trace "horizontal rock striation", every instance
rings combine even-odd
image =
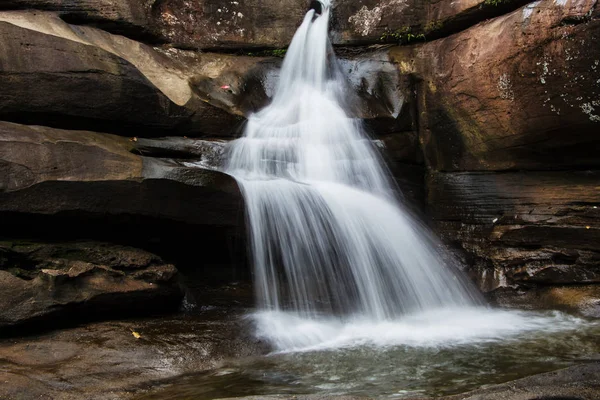
[[[600,267],[599,242],[600,168],[597,150],[600,146],[598,111],[600,107],[600,52],[595,43],[600,36],[600,21],[596,2],[587,0],[558,2],[548,0],[531,3],[510,13],[478,24],[454,35],[410,48],[395,48],[390,51],[402,73],[416,77],[419,138],[428,170],[426,184],[429,210],[443,236],[464,249],[471,274],[485,292],[501,288],[503,304],[507,304],[507,289],[542,291],[551,286],[573,287],[577,285],[598,283]],[[598,304],[595,291],[584,291],[592,298],[587,304]],[[539,295],[551,304],[550,297]]]
[[[53,215],[75,213],[81,217],[99,215],[152,217],[192,224],[222,226],[236,226],[241,203],[239,190],[234,179],[218,171],[187,166],[174,160],[142,157],[131,140],[117,136],[90,132],[57,130],[51,128],[26,126],[4,122],[0,124],[0,212],[6,214],[28,214]],[[165,196],[166,193],[176,193],[176,196]]]

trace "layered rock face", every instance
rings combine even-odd
[[[249,5],[228,17],[245,21],[242,28],[227,23],[224,12],[241,5],[217,2],[12,1],[4,2],[0,8],[0,163],[0,214],[6,243],[25,241],[31,245],[48,246],[48,241],[69,247],[78,240],[87,240],[91,249],[109,242],[157,253],[180,268],[204,272],[203,280],[247,277],[243,226],[244,214],[239,189],[232,178],[219,172],[225,141],[238,135],[245,116],[269,103],[279,72],[282,58],[253,54],[247,49],[287,45],[308,5],[302,3]],[[343,68],[351,72],[349,103],[357,116],[362,117],[375,133],[389,134],[412,126],[410,119],[398,117],[413,105],[386,51],[365,55],[349,53],[343,59]],[[53,314],[47,310],[62,309],[66,314],[97,297],[117,297],[130,286],[140,287],[132,292],[146,293],[138,276],[123,275],[109,264],[80,269],[68,263],[55,270],[68,285],[85,286],[89,276],[101,275],[108,282],[94,287],[90,296],[77,296],[54,303],[56,296],[36,300],[36,291],[46,292],[46,266],[30,277],[19,276],[16,260],[2,270],[5,284],[23,289],[22,301],[15,309],[19,317],[7,316],[4,325],[18,325]],[[422,167],[405,179],[413,185],[415,196],[422,196]],[[181,49],[239,49],[245,55],[201,52]],[[156,297],[166,296],[169,305],[174,292],[155,290]],[[297,8],[298,21],[289,17],[292,5]],[[204,21],[190,30],[195,17]],[[32,302],[39,305],[39,310],[25,307]],[[266,29],[256,20],[262,20],[273,29]],[[226,33],[211,30],[222,25]],[[109,279],[122,280],[121,288]],[[26,258],[10,257],[29,264]]]
[[[0,242],[0,284],[3,289],[0,295],[0,333],[10,332],[10,328],[27,323],[49,324],[63,318],[71,319],[88,315],[101,316],[125,316],[132,313],[139,315],[171,309],[177,306],[183,295],[175,280],[176,270],[174,266],[166,263],[156,256],[138,249],[93,242],[54,243]]]
[[[52,239],[68,245],[80,239],[99,245],[124,245],[158,254],[168,264],[195,266],[209,276],[219,272],[208,264],[231,265],[230,252],[243,254],[243,205],[235,180],[218,171],[227,141],[239,135],[246,116],[269,103],[278,78],[282,51],[290,41],[311,1],[133,0],[10,0],[0,3],[0,211],[4,239],[46,246]],[[407,201],[417,212],[428,211],[442,237],[462,249],[468,272],[484,291],[493,292],[499,301],[506,301],[506,289],[535,289],[544,303],[565,303],[557,293],[568,293],[572,286],[599,282],[598,211],[600,100],[599,6],[595,0],[536,1],[508,0],[363,0],[334,2],[331,36],[348,79],[349,114],[360,119],[381,149]],[[596,289],[586,289],[587,297],[565,296],[592,305]]]
[[[550,285],[579,285],[599,282],[599,245],[600,193],[598,189],[600,159],[597,154],[600,144],[600,52],[596,42],[600,35],[600,23],[596,1],[542,1],[529,4],[511,13],[479,24],[459,33],[415,48],[408,58],[399,51],[397,60],[422,78],[418,85],[420,138],[429,173],[427,180],[428,204],[442,234],[466,250],[472,274],[485,292],[500,288],[543,288]]]

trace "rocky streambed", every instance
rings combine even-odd
[[[358,399],[390,398],[417,399],[441,398],[445,400],[464,399],[596,399],[600,391],[597,328],[564,335],[554,333],[552,337],[522,338],[497,346],[482,345],[475,348],[386,349],[381,352],[368,348],[330,353],[273,354],[269,345],[253,337],[251,323],[247,316],[248,287],[232,285],[217,290],[204,289],[213,301],[179,315],[156,318],[138,318],[88,323],[24,337],[2,338],[0,345],[0,399],[193,399],[198,400],[223,398],[256,399]]]

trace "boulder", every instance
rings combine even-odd
[[[139,249],[96,242],[57,243],[10,242],[2,241],[0,247],[0,332],[10,332],[10,328],[24,324],[45,323],[51,320],[55,326],[62,317],[72,321],[82,317],[99,317],[108,315],[113,318],[131,313],[151,313],[176,308],[183,295],[175,279],[177,271],[173,265],[167,264],[157,256]]]
[[[182,74],[178,65],[163,54],[136,42],[91,28],[78,28],[66,24],[51,14],[24,12],[0,12],[0,28],[3,46],[0,51],[0,82],[3,89],[0,95],[0,119],[73,129],[91,129],[138,136],[164,135],[170,133],[197,135],[232,133],[242,118],[211,104],[194,95],[189,83],[189,77]]]

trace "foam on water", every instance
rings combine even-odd
[[[417,347],[444,347],[466,345],[478,345],[497,342],[516,341],[526,336],[540,332],[547,336],[560,331],[575,331],[591,323],[586,320],[555,311],[544,313],[525,311],[490,309],[485,307],[454,308],[436,309],[403,316],[394,320],[376,321],[359,315],[344,319],[335,319],[328,317],[306,319],[290,313],[273,311],[258,312],[252,316],[256,324],[259,337],[273,343],[278,352],[300,352],[371,346],[385,348],[402,346]]]

